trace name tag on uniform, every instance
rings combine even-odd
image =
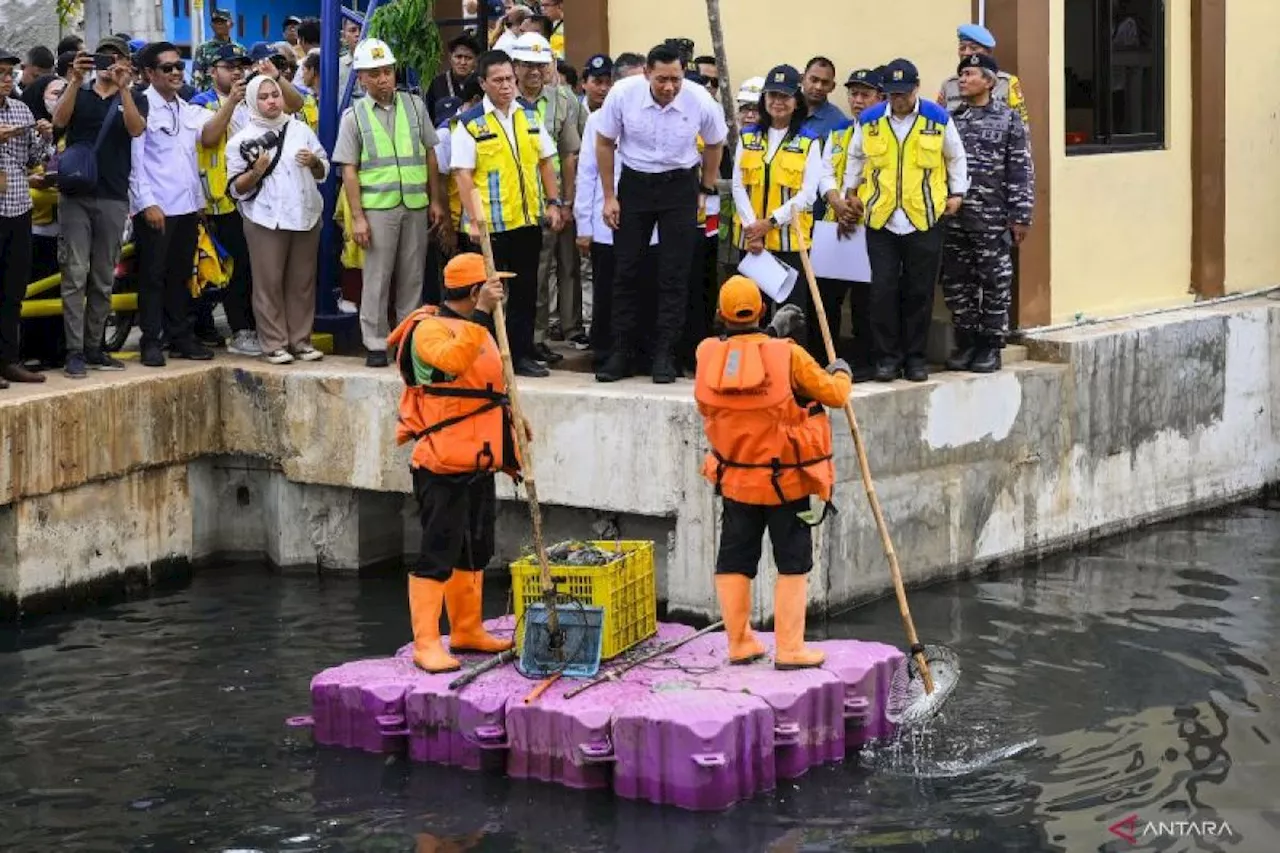
[[[935,127],[927,127],[920,130],[921,135],[930,136],[935,136],[940,135],[944,132],[940,129]]]
[[[489,130],[485,130],[475,135],[475,142],[482,142],[499,138],[496,134]]]

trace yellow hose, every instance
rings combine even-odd
[[[27,300],[23,302],[21,315],[23,319],[62,316],[62,299],[53,299]],[[112,295],[111,306],[113,311],[122,312],[137,312],[137,293],[124,293]]]

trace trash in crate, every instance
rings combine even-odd
[[[605,550],[587,542],[576,540],[568,540],[552,546],[547,549],[547,559],[553,565],[588,566],[601,566],[606,565],[618,559],[621,552],[614,550]]]

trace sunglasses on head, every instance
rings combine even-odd
[[[185,69],[185,61],[179,60],[180,61],[169,63],[160,63],[155,66],[156,70],[166,74],[176,72],[174,71],[180,72]]]

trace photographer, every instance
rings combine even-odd
[[[69,70],[68,84],[53,111],[53,127],[66,130],[66,146],[86,145],[95,147],[97,184],[88,192],[60,194],[58,219],[61,225],[62,271],[61,291],[67,351],[66,372],[72,379],[86,376],[86,369],[121,370],[124,366],[100,347],[111,302],[115,267],[128,217],[128,195],[132,140],[146,130],[147,102],[134,99],[131,87],[133,72],[127,45],[114,38],[105,38],[97,45],[95,57],[81,51]],[[94,79],[91,86],[84,85],[85,76],[94,71]],[[105,121],[112,124],[103,131]]]
[[[285,112],[281,87],[276,81],[260,74],[249,82],[245,98],[250,120],[227,145],[227,162],[231,195],[238,201],[253,273],[253,309],[263,352],[271,364],[287,364],[296,358],[310,362],[323,356],[310,344],[315,308],[315,292],[321,216],[324,205],[317,186],[326,179],[329,169],[327,154],[310,128],[303,121],[295,121]]]

